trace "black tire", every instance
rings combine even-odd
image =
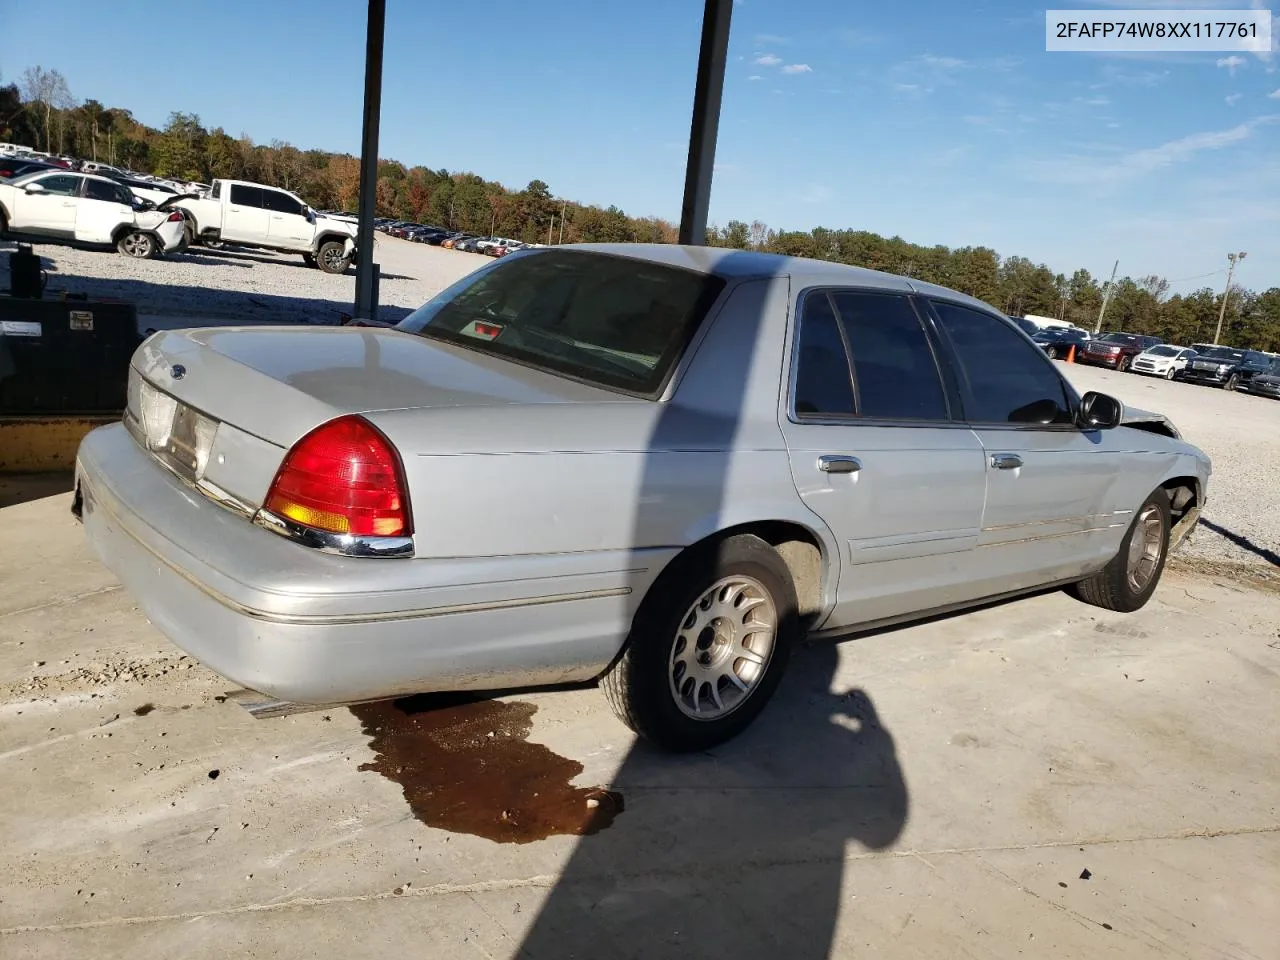
[[[4,238],[7,234],[8,228],[8,224],[6,215],[2,208],[0,210],[0,238]]]
[[[309,267],[316,268],[318,267],[318,262],[313,254],[309,253],[302,253],[303,262]]]
[[[225,245],[220,239],[207,237],[201,240],[201,244],[207,248],[215,250],[222,249]]]
[[[680,753],[705,750],[735,737],[756,718],[774,693],[785,669],[799,624],[795,590],[786,563],[766,541],[751,535],[739,535],[685,553],[664,571],[642,602],[623,652],[601,679],[600,685],[614,712],[628,727],[663,750]],[[682,623],[688,630],[698,612],[693,608],[721,581],[732,576],[751,581],[773,604],[776,626],[773,645],[746,693],[724,715],[711,719],[694,719],[679,706],[676,689],[691,680],[686,671],[673,680],[672,657],[689,647],[690,640],[681,637]],[[707,624],[692,649],[702,651],[702,636],[711,633],[706,656],[713,657],[718,646],[722,651],[722,665],[735,654],[714,620]],[[711,684],[689,682],[685,692],[692,690],[695,702],[702,702],[704,688],[709,698]],[[715,682],[716,696],[736,696],[735,689]],[[749,661],[737,658],[731,668],[737,674],[738,663],[749,676]],[[739,606],[737,597],[728,606]]]
[[[1151,493],[1138,511],[1120,546],[1116,556],[1098,573],[1073,585],[1070,589],[1076,598],[1091,605],[1119,612],[1133,612],[1144,606],[1149,600],[1160,580],[1167,558],[1171,521],[1169,498],[1164,488],[1158,488]],[[1154,510],[1160,521],[1158,559],[1148,581],[1138,590],[1129,576],[1129,558],[1131,544],[1149,510]]]
[[[122,233],[117,242],[117,249],[120,254],[135,259],[148,259],[155,258],[158,254],[159,247],[154,238],[145,232],[135,230]]]
[[[321,244],[316,254],[317,266],[324,272],[332,274],[344,274],[350,265],[350,257],[343,256],[342,252],[344,245],[341,241],[331,240]]]
[[[1122,356],[1117,365],[1117,371],[1121,373],[1128,372],[1131,362],[1130,358],[1127,356]]]
[[[184,223],[184,236],[186,244],[189,247],[196,245],[198,240],[194,222],[188,219]]]
[[[1240,375],[1237,373],[1232,373],[1228,378],[1224,385],[1224,389],[1228,391],[1236,391],[1240,382]]]

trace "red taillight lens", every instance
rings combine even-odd
[[[174,211],[167,217],[167,221],[172,222],[179,222],[183,220],[183,216],[180,212]]]
[[[289,451],[271,486],[265,505],[268,510],[308,527],[339,534],[359,536],[407,536],[412,533],[403,472],[400,460],[389,441],[369,422],[360,417],[351,416],[335,419],[306,435]]]

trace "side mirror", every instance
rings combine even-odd
[[[24,186],[24,192],[31,194],[40,194],[47,193],[47,189],[39,182],[33,182]]]
[[[1077,419],[1078,426],[1088,430],[1110,429],[1120,425],[1124,416],[1124,408],[1121,401],[1108,395],[1089,390],[1082,398]]]

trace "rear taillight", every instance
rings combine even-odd
[[[174,211],[167,218],[167,222],[179,222],[183,220],[183,216],[180,212]]]
[[[303,437],[287,454],[271,486],[265,504],[267,510],[305,526],[330,533],[358,536],[408,536],[412,533],[404,474],[400,460],[390,442],[369,422],[355,415],[332,420]]]

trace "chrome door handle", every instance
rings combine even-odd
[[[991,466],[996,469],[1006,470],[1020,468],[1023,464],[1021,457],[1015,454],[1003,453],[991,454],[990,460]]]
[[[820,471],[830,473],[852,473],[862,470],[862,463],[855,457],[843,455],[823,455],[818,457],[817,466]]]

